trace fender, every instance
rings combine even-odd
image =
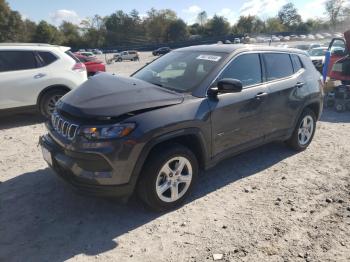
[[[69,91],[73,90],[65,85],[55,84],[57,85],[52,85],[47,87],[42,90],[41,91],[38,96],[37,99],[37,100],[36,104],[39,105],[41,99],[44,93],[50,89],[52,89],[59,88],[67,90],[68,93]]]
[[[181,137],[181,136],[192,135],[196,136],[199,142],[201,152],[202,152],[202,160],[204,164],[207,163],[210,158],[209,153],[210,152],[206,145],[204,136],[200,129],[196,128],[186,128],[166,133],[152,139],[151,141],[147,142],[143,148],[135,165],[129,183],[132,185],[133,189],[136,185],[141,169],[150,153],[153,148],[159,144],[174,139]]]

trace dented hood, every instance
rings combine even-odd
[[[73,90],[63,97],[57,105],[58,109],[68,112],[73,115],[90,118],[97,117],[117,117],[127,113],[143,110],[149,110],[156,108],[178,104],[183,101],[183,95],[157,86],[138,79],[127,77],[116,76],[106,73],[100,73],[87,81],[79,87]]]

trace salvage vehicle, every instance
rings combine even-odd
[[[70,51],[69,47],[58,46],[43,44],[35,44],[5,43],[0,45],[0,113],[11,113],[19,111],[26,111],[33,109],[38,109],[44,117],[49,117],[53,111],[56,103],[64,94],[77,87],[87,80],[86,67]]]
[[[139,53],[137,51],[133,51],[134,50],[130,51],[124,51],[120,53],[118,53],[114,55],[113,60],[117,62],[121,62],[125,60],[135,61],[139,61]]]
[[[128,197],[136,190],[143,201],[155,210],[165,210],[173,208],[181,204],[191,192],[199,175],[199,170],[212,167],[223,159],[272,141],[284,141],[294,149],[299,151],[307,148],[312,141],[316,128],[316,122],[321,115],[323,99],[320,75],[305,52],[299,50],[264,46],[234,45],[226,45],[220,44],[188,47],[175,50],[155,60],[128,77],[115,76],[107,73],[101,73],[90,79],[79,88],[69,93],[60,100],[51,120],[46,124],[48,133],[39,138],[44,158],[58,175],[79,190],[94,195]]]
[[[100,60],[96,58],[92,57],[87,57],[82,55],[76,54],[74,55],[82,62],[83,62],[86,67],[88,77],[94,76],[96,73],[101,72],[105,72],[106,70],[105,64]]]
[[[311,59],[314,65],[319,72],[322,72],[324,62],[326,53],[327,51],[327,47],[317,47],[309,50],[308,53],[310,55],[310,59]]]

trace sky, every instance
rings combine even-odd
[[[327,0],[296,0],[292,1],[282,0],[203,0],[199,1],[193,0],[178,0],[174,1],[160,0],[146,0],[148,1],[136,0],[119,1],[113,0],[104,0],[100,2],[95,0],[61,0],[57,1],[29,0],[6,0],[12,9],[20,12],[22,17],[30,19],[37,22],[41,20],[45,20],[53,24],[58,25],[64,20],[79,24],[81,20],[87,17],[91,17],[96,14],[103,16],[109,15],[117,10],[122,10],[129,13],[132,9],[138,10],[141,16],[145,16],[148,10],[153,7],[157,9],[163,9],[168,8],[176,11],[177,15],[183,19],[189,24],[196,22],[196,17],[199,12],[205,10],[210,18],[215,14],[225,16],[231,24],[235,23],[240,15],[257,15],[263,19],[276,15],[279,9],[288,2],[293,2],[304,20],[309,18],[324,17],[324,4]],[[350,0],[347,1],[350,5]]]

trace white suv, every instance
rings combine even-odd
[[[17,109],[26,109],[36,107],[44,116],[49,117],[53,111],[56,103],[61,97],[72,89],[77,87],[88,79],[85,65],[78,60],[70,51],[69,47],[58,46],[43,44],[18,44],[8,43],[6,44],[0,44],[0,113],[5,111]]]

